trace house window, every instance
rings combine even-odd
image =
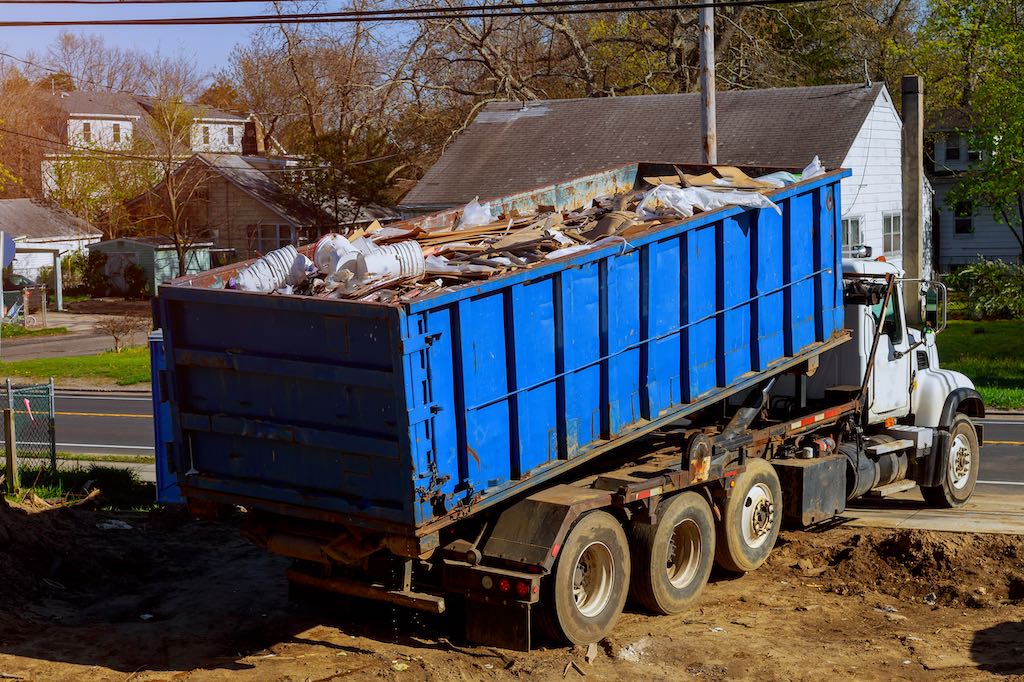
[[[902,233],[901,214],[888,214],[883,216],[883,251],[886,256],[899,256],[902,251]]]
[[[955,132],[946,133],[945,144],[945,158],[947,161],[954,160],[960,160],[961,156],[961,139],[959,134]]]
[[[968,147],[967,158],[968,156],[968,161],[973,162],[980,161],[982,157],[982,153],[981,150],[975,149]]]
[[[210,130],[208,126],[203,126],[202,131],[202,136],[203,144],[207,146],[210,142]]]
[[[88,143],[92,141],[91,122],[84,122],[83,125],[82,132],[83,140]]]
[[[955,234],[970,234],[974,232],[973,215],[973,205],[971,201],[957,201],[954,207],[954,230]]]
[[[861,228],[860,217],[853,218],[847,218],[842,220],[842,241],[844,253],[849,253],[853,247],[864,243]]]
[[[121,140],[121,128],[119,123],[115,123],[112,125],[113,141],[115,143],[119,143]]]
[[[227,127],[227,141],[229,145],[234,145],[234,127]]]
[[[273,225],[249,225],[249,231],[252,238],[252,249],[264,255],[268,252],[293,243],[293,235],[291,226],[279,224]]]

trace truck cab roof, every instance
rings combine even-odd
[[[898,277],[902,277],[904,273],[903,270],[888,262],[871,258],[843,258],[843,270],[844,274],[850,274],[873,275],[883,276],[889,274],[893,274]]]

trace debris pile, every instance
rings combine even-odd
[[[414,222],[382,227],[376,222],[347,236],[332,233],[321,238],[312,249],[311,258],[288,246],[269,253],[238,273],[227,285],[242,290],[380,302],[409,301],[443,288],[481,280],[610,244],[628,245],[630,239],[660,225],[730,205],[780,210],[765,194],[785,185],[825,173],[816,157],[801,175],[779,172],[753,179],[735,167],[720,166],[702,175],[690,175],[677,170],[676,175],[642,178],[649,188],[595,199],[589,207],[563,212],[545,206],[529,216],[513,212],[494,218],[489,206],[474,200],[464,208],[456,225],[432,230]]]

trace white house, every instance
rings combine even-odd
[[[697,93],[495,103],[487,105],[402,201],[401,208],[408,215],[463,205],[477,196],[482,200],[522,192],[636,161],[701,164],[700,97]],[[867,244],[875,253],[901,263],[902,237],[901,119],[884,84],[878,83],[718,92],[716,113],[719,163],[754,168],[802,168],[817,154],[826,168],[848,167],[854,174],[841,182],[841,206],[845,245]]]
[[[46,196],[51,194],[61,174],[60,169],[73,156],[92,152],[131,152],[134,141],[152,134],[151,114],[157,102],[151,98],[122,93],[74,91],[53,95],[52,101],[59,114],[56,119],[59,130],[52,131],[61,142],[52,153],[46,155],[42,162],[43,191]],[[234,154],[242,154],[245,149],[246,127],[253,124],[249,118],[194,104],[195,115],[187,148],[183,145],[181,151],[182,161],[196,152],[212,152]]]
[[[0,199],[0,230],[12,236],[16,245],[16,253],[13,265],[13,272],[35,280],[38,276],[40,267],[53,266],[53,254],[46,252],[18,252],[23,247],[51,251],[56,250],[59,255],[85,250],[88,245],[101,239],[102,233],[89,223],[53,205],[29,199]]]
[[[982,257],[1017,262],[1022,256],[1022,246],[1001,217],[994,216],[990,210],[964,201],[957,203],[949,200],[949,194],[957,183],[957,174],[967,170],[971,163],[980,159],[981,152],[970,147],[970,136],[950,127],[940,127],[935,132],[931,151],[930,177],[935,190],[935,212],[937,227],[934,231],[934,239],[937,244],[939,266],[944,272]]]

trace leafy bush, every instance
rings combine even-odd
[[[85,286],[86,275],[89,265],[89,256],[83,251],[74,251],[62,257],[61,264],[63,289],[68,292],[84,290]]]
[[[1024,317],[1024,265],[1014,264],[999,260],[988,260],[983,258],[962,268],[945,279],[950,289],[963,295],[966,311],[970,317],[975,319],[998,318],[1019,319]]]
[[[37,284],[45,285],[48,291],[53,291],[55,287],[54,284],[54,274],[52,266],[42,266],[38,268],[36,279]]]
[[[142,298],[148,295],[148,282],[145,270],[137,264],[131,263],[126,268],[124,275],[126,289],[125,296],[128,299],[133,299]]]
[[[83,286],[90,295],[97,296],[105,296],[109,288],[109,280],[105,271],[107,256],[105,253],[97,251],[90,251],[88,256],[83,275]]]

